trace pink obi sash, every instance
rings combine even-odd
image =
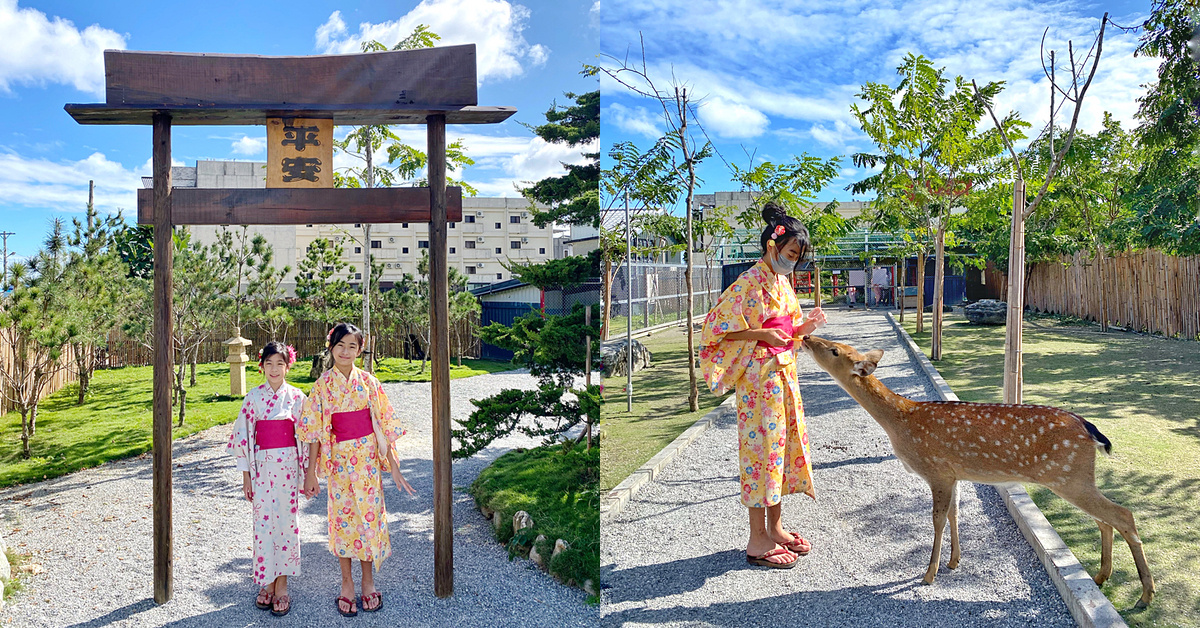
[[[337,442],[361,438],[374,432],[369,408],[364,408],[358,411],[333,413],[331,417],[333,434]]]
[[[762,329],[768,329],[772,328],[782,330],[790,339],[794,332],[792,320],[790,316],[782,315],[767,320],[762,323]],[[758,345],[765,348],[773,356],[784,352],[793,349],[794,345],[794,341],[789,341],[786,345],[780,346],[773,346],[763,341],[759,341]]]
[[[259,449],[267,449],[297,447],[297,442],[294,423],[290,420],[262,420],[255,423],[255,441]]]

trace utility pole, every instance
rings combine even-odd
[[[7,279],[7,262],[9,255],[7,248],[7,240],[8,236],[17,235],[13,232],[9,232],[5,231],[0,233],[0,235],[3,239],[3,275],[0,275],[0,287],[3,286]]]

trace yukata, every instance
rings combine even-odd
[[[234,424],[226,450],[234,456],[238,470],[250,473],[253,491],[252,506],[254,529],[253,577],[257,585],[265,587],[279,576],[298,576],[301,562],[297,509],[307,463],[307,449],[298,445],[296,435],[305,396],[299,389],[284,382],[276,392],[267,383],[256,387],[246,395],[240,414]]]
[[[791,335],[801,324],[802,314],[796,296],[785,275],[775,275],[763,261],[759,261],[724,291],[704,322],[701,339],[700,360],[704,377],[711,391],[720,394],[732,389],[736,391],[738,417],[741,500],[746,507],[763,508],[779,504],[783,495],[800,492],[815,498],[808,439],[797,381],[795,348],[791,342],[785,347],[774,347],[752,340],[729,340],[727,334],[747,330],[776,327]]]
[[[378,421],[390,448],[405,432],[379,381],[370,374],[355,367],[348,378],[334,367],[321,375],[313,385],[301,415],[300,428],[301,440],[308,443],[319,442],[321,459],[316,464],[317,476],[327,478],[329,551],[337,557],[373,561],[375,571],[391,551],[382,484],[382,473],[388,471],[387,450],[378,450],[374,432],[364,433],[368,421]]]

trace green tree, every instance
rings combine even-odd
[[[550,206],[547,210],[540,209],[533,203],[530,207],[534,223],[542,227],[554,222],[599,227],[599,187],[600,169],[598,152],[584,152],[585,164],[562,164],[567,173],[557,177],[547,177],[522,190],[522,194],[531,201]],[[568,92],[565,97],[575,100],[573,105],[563,106],[552,104],[545,114],[547,124],[536,126],[525,125],[539,137],[549,143],[560,143],[572,147],[586,147],[598,141],[600,130],[600,94],[597,90],[578,95]]]
[[[342,261],[343,251],[341,243],[319,238],[309,244],[304,257],[297,262],[296,295],[301,302],[296,312],[298,319],[319,320],[327,324],[343,320],[353,320],[359,308],[361,295],[355,294],[349,283],[355,268]]]
[[[80,329],[67,315],[70,301],[66,295],[64,276],[67,241],[61,220],[56,219],[42,249],[32,259],[9,266],[9,277],[12,293],[0,298],[0,339],[12,352],[12,361],[0,360],[0,395],[21,414],[22,456],[27,459],[31,456],[30,442],[36,434],[38,406],[50,383],[67,366],[62,359],[63,348],[76,341]]]
[[[126,225],[114,233],[114,248],[127,270],[127,278],[153,279],[153,225]]]

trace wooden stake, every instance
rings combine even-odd
[[[585,335],[585,362],[584,366],[585,376],[585,387],[590,389],[591,383],[591,347],[592,339],[590,335]],[[590,451],[592,440],[592,428],[591,417],[587,417],[586,422],[586,449]],[[591,309],[588,305],[585,310],[585,325],[590,327],[591,323]],[[632,347],[628,343],[626,349],[628,355],[632,356]],[[631,321],[632,317],[632,309],[630,308],[628,315],[628,320]],[[630,287],[630,292],[632,295],[632,284],[628,284]]]
[[[173,231],[171,208],[171,117],[169,113],[155,113],[153,117],[153,191],[155,214],[153,250],[154,292],[153,336],[154,340],[153,384],[153,468],[152,472],[154,601],[160,605],[173,598],[172,470],[172,431],[171,404],[173,345],[172,295]]]
[[[433,434],[434,506],[434,592],[439,597],[447,597],[453,594],[453,540],[449,357],[448,302],[446,161],[445,115],[432,115],[427,118],[428,170],[431,202],[430,237],[430,343]]]
[[[1007,404],[1020,404],[1022,397],[1022,375],[1021,371],[1022,355],[1022,337],[1024,277],[1024,218],[1025,196],[1024,182],[1018,178],[1014,183],[1012,224],[1011,228],[1008,282],[1008,310],[1006,320],[1006,333],[1003,402]]]

